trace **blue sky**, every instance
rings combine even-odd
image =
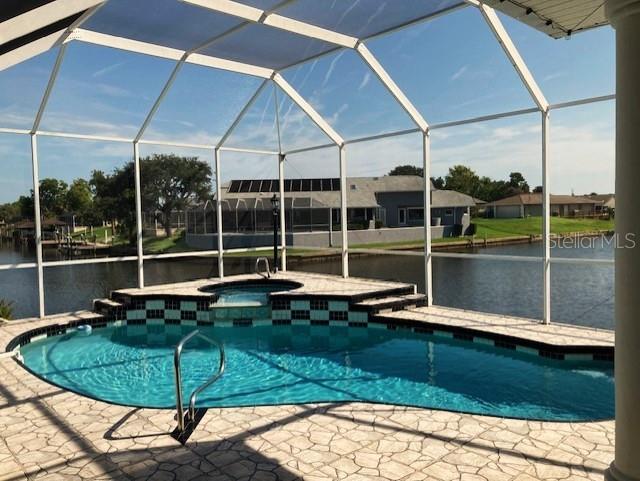
[[[369,47],[430,124],[534,106],[528,94],[476,9],[470,8],[368,42]],[[41,129],[101,135],[134,137],[171,71],[174,62],[86,44],[71,43],[42,123]],[[353,51],[343,51],[285,71],[284,76],[346,139],[413,127],[411,121]],[[555,103],[579,98],[614,93],[614,31],[607,27],[580,34],[568,40],[554,40],[509,18],[500,17],[550,102]],[[216,142],[260,83],[259,79],[188,65],[184,67],[148,129],[145,138],[211,144]],[[453,164],[469,165],[482,175],[505,179],[511,171],[521,170],[532,186],[541,183],[540,154],[540,115],[530,115],[433,131],[433,175],[444,175]],[[553,112],[551,120],[551,180],[553,193],[613,192],[614,182],[614,103],[609,102]],[[327,139],[285,95],[268,86],[229,141],[230,146],[277,149],[274,100],[277,95],[282,122],[282,142],[285,149],[327,143]],[[40,138],[41,177],[54,176],[69,181],[77,177],[88,177],[92,169],[110,170],[131,158],[131,145],[52,138]],[[52,51],[0,73],[0,127],[30,128],[57,52]],[[348,175],[382,175],[398,164],[421,164],[421,146],[418,134],[352,145],[348,149]],[[0,134],[0,202],[10,201],[30,190],[30,144],[25,136]],[[274,157],[225,152],[222,166],[223,179],[273,177],[276,173]],[[286,170],[287,177],[338,175],[335,148],[289,157]],[[140,153],[167,152],[211,158],[209,151],[144,145]]]

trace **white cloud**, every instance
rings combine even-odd
[[[360,91],[366,87],[369,83],[371,78],[371,72],[369,71],[367,71],[363,77],[363,78],[357,89],[359,91]]]
[[[453,81],[457,80],[463,76],[468,69],[468,65],[464,65],[455,72],[450,78],[451,81]]]
[[[345,54],[346,50],[341,50],[332,60],[326,73],[325,74],[321,87],[324,88],[329,82],[332,76],[335,69],[337,63],[344,54]]]
[[[118,62],[111,65],[105,67],[96,71],[91,74],[91,77],[96,78],[98,78],[118,69],[126,63],[124,62]]]

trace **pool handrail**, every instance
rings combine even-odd
[[[203,334],[199,334],[199,336],[218,348],[220,353],[220,357],[218,371],[192,392],[189,402],[189,419],[192,423],[195,419],[195,405],[198,394],[215,382],[223,375],[226,365],[226,357],[223,345],[217,341]]]
[[[189,421],[195,420],[195,402],[197,395],[204,389],[220,378],[224,371],[226,363],[225,354],[223,345],[206,336],[196,329],[181,339],[174,351],[174,365],[176,398],[176,404],[178,428],[180,432],[184,431],[185,427],[184,408],[182,398],[181,365],[181,357],[183,349],[186,343],[197,336],[218,347],[220,351],[220,362],[218,372],[210,378],[202,385],[193,392],[190,397],[190,402],[188,415]]]
[[[259,257],[256,259],[255,266],[255,273],[261,276],[266,279],[270,278],[270,275],[271,271],[269,262],[268,258],[264,257]],[[261,263],[264,263],[266,267],[266,271],[262,272],[260,272],[259,268]]]

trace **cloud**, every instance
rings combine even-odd
[[[359,91],[360,91],[366,87],[369,83],[371,78],[371,72],[367,71],[363,77],[363,78],[357,89]]]
[[[93,78],[98,78],[118,69],[126,63],[127,62],[118,62],[111,65],[107,66],[92,73],[91,76]]]
[[[332,60],[322,82],[321,87],[323,88],[327,85],[331,78],[335,69],[337,63],[344,54],[345,54],[346,50],[341,50]]]
[[[466,72],[468,70],[468,66],[466,65],[464,65],[455,72],[450,78],[451,81],[455,81],[462,77]]]
[[[567,73],[558,71],[547,75],[542,78],[543,82],[546,82],[567,76]]]

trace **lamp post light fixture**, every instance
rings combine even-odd
[[[271,199],[273,218],[273,271],[274,273],[278,271],[278,232],[280,201],[276,194],[274,194]]]

